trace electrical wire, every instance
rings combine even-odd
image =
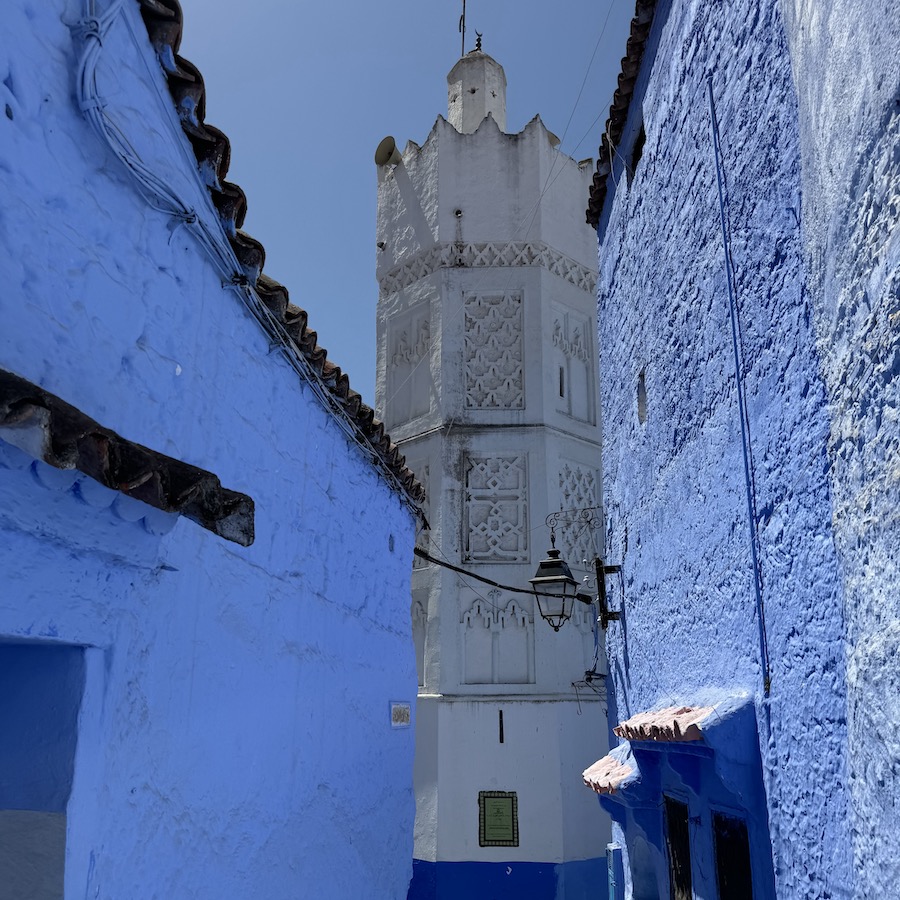
[[[431,563],[455,572],[464,576],[506,591],[559,600],[559,596],[538,591],[504,584],[474,573],[470,571],[446,561],[441,560],[419,547],[414,547],[414,555],[419,557]]]
[[[150,207],[173,218],[177,227],[183,226],[198,243],[222,278],[222,287],[235,292],[247,310],[281,351],[286,361],[311,389],[318,400],[337,422],[345,435],[357,446],[400,496],[416,517],[422,514],[418,504],[370,443],[360,425],[349,417],[337,398],[323,382],[306,357],[296,347],[285,326],[262,301],[236,256],[212,204],[206,187],[201,180],[196,160],[188,168],[195,185],[200,189],[202,211],[188,203],[159,175],[147,166],[112,116],[98,85],[97,73],[102,54],[103,41],[125,7],[124,0],[112,0],[105,13],[99,14],[96,0],[83,0],[83,17],[71,27],[84,44],[76,68],[76,95],[83,115],[103,142],[132,175],[138,190]],[[129,25],[129,33],[141,58],[145,54]],[[175,143],[183,152],[185,138],[181,135],[172,136]]]

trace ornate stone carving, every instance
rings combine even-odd
[[[522,297],[519,292],[493,294],[466,294],[464,303],[465,315],[465,370],[466,406],[475,409],[520,409],[524,407],[522,329]]]
[[[598,470],[562,459],[559,474],[559,510],[585,509],[599,506],[598,488],[599,480]],[[591,561],[600,548],[596,544],[597,535],[592,533],[589,521],[577,521],[558,527],[560,543],[572,567],[582,568],[582,560]]]
[[[500,683],[509,684],[533,682],[532,650],[533,617],[514,599],[501,606],[501,591],[491,591],[488,600],[479,597],[461,617],[464,680],[469,684],[483,684]]]
[[[565,315],[555,318],[553,332],[553,345],[559,347],[566,356],[585,362],[589,361],[590,356],[583,331],[584,325],[576,323],[569,323],[569,315]]]
[[[449,242],[436,245],[393,268],[383,276],[380,282],[381,293],[385,295],[401,290],[419,279],[432,274],[442,268],[541,266],[593,296],[596,286],[596,273],[590,269],[541,242],[524,241],[520,242],[475,243]]]
[[[524,455],[503,457],[470,457],[466,460],[464,515],[465,557],[468,561],[489,562],[528,562],[526,471],[526,459]]]
[[[408,331],[405,327],[396,335],[390,360],[392,366],[406,365],[413,365],[425,356],[430,348],[430,325],[428,319],[422,318],[418,323],[417,330],[412,341]]]
[[[595,422],[597,380],[591,335],[592,324],[590,319],[574,311],[554,306],[554,319],[552,338],[558,369],[558,387],[557,410],[576,419],[591,423]]]
[[[430,325],[427,308],[421,305],[400,318],[389,331],[387,353],[388,394],[385,405],[387,424],[394,425],[408,421],[428,412],[430,407],[430,395],[429,360],[431,344]]]

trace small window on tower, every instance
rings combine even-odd
[[[566,395],[565,384],[565,371],[564,367],[560,366],[559,369],[559,396],[564,399]]]

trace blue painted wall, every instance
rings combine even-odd
[[[82,14],[75,0],[17,1],[3,6],[0,53],[0,227],[0,365],[47,389],[126,438],[215,473],[226,487],[252,495],[256,505],[256,542],[248,549],[226,542],[189,521],[160,513],[72,472],[55,470],[0,441],[0,639],[83,647],[84,682],[67,815],[65,896],[295,898],[314,886],[317,898],[403,897],[411,874],[413,729],[391,729],[390,701],[415,701],[416,677],[409,611],[414,518],[367,458],[278,353],[186,231],[154,208],[86,121],[72,93],[81,44],[67,26]],[[174,111],[136,4],[126,3],[104,44],[98,80],[110,113],[143,159],[216,227],[217,219]]]
[[[852,850],[851,741],[848,732],[848,647],[847,596],[841,557],[840,455],[836,450],[826,363],[834,349],[819,340],[828,315],[812,264],[822,265],[820,243],[813,258],[806,216],[811,209],[821,213],[823,184],[809,179],[814,153],[808,135],[809,97],[819,97],[815,66],[791,53],[809,25],[823,49],[826,42],[810,4],[765,1],[706,4],[660,3],[625,134],[636,135],[642,118],[647,141],[632,181],[622,169],[632,147],[623,141],[601,230],[599,299],[605,491],[609,515],[609,562],[623,564],[623,589],[610,598],[625,614],[607,633],[618,720],[644,710],[749,695],[754,711],[744,733],[755,737],[759,776],[753,796],[736,797],[735,806],[746,813],[762,803],[771,843],[753,848],[760,870],[771,865],[771,888],[777,897],[874,895],[857,886]],[[744,466],[708,90],[708,75],[721,134],[728,242],[742,327],[743,366],[762,574],[765,642],[754,588]],[[637,824],[625,791],[618,805],[620,835],[637,869],[663,865],[660,825]],[[666,896],[665,871],[654,884],[632,880],[632,896]],[[722,783],[738,781],[738,764],[718,761],[715,772]],[[862,17],[863,4],[825,4],[827,20],[837,23],[837,7],[851,7]],[[638,381],[646,383],[646,420],[638,416]],[[764,691],[766,646],[771,674],[771,694]],[[696,793],[707,807],[716,801],[706,787]],[[888,838],[876,855],[886,859],[896,840]],[[781,7],[790,7],[788,34]],[[853,71],[867,71],[864,54]]]
[[[847,637],[849,772],[852,812],[847,838],[852,844],[857,898],[892,896],[900,882],[900,834],[895,813],[900,806],[900,669],[896,662],[900,649],[900,523],[896,514],[900,477],[896,463],[900,450],[897,411],[900,407],[900,204],[900,70],[896,62],[900,40],[900,16],[895,2],[786,0],[782,3],[798,93],[800,138],[803,162],[803,232],[812,301],[830,412],[828,467],[834,502],[834,531],[843,586]]]
[[[559,896],[574,897],[594,897],[606,877],[606,858],[556,864],[552,863],[494,862],[436,862],[414,859],[413,873],[408,896],[409,900],[426,897],[435,900],[455,900],[462,897],[475,896],[491,900],[514,897],[518,900],[550,900]]]

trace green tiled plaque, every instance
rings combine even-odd
[[[515,792],[489,791],[481,791],[478,798],[479,810],[479,845],[483,847],[490,846],[519,846],[517,807],[517,797]]]

